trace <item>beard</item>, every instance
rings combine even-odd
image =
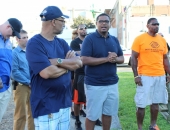
[[[153,30],[155,31],[153,32],[158,33],[159,29],[157,28]]]

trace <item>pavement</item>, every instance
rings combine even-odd
[[[13,100],[13,96],[11,96],[11,99],[8,106],[6,113],[4,115],[2,120],[0,124],[0,130],[13,130],[13,116],[14,108],[15,108]],[[119,66],[117,70],[117,72],[132,72],[132,69],[130,67],[124,66]],[[121,128],[121,126],[119,122],[119,118],[117,117],[113,117],[114,119],[113,123],[112,121],[112,126],[114,127]],[[82,122],[82,126],[83,130],[85,130],[85,117],[80,116],[80,121]],[[75,130],[75,119],[72,119],[71,117],[71,123],[70,130]],[[93,130],[102,130],[102,127],[100,126],[95,126],[95,129]],[[113,129],[116,130],[122,130],[120,129]],[[26,128],[25,130],[27,130]]]

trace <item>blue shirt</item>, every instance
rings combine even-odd
[[[26,58],[26,54],[24,50],[21,50],[23,49],[19,46],[17,46],[14,50],[13,48],[12,57],[13,55],[12,70],[12,78],[16,81],[23,84],[28,85],[30,84],[30,76],[28,63]]]
[[[56,78],[52,78],[46,79],[42,78],[39,74],[42,70],[51,65],[49,59],[56,58],[60,58],[65,59],[67,53],[70,49],[68,45],[65,41],[65,40],[55,37],[53,41],[49,41],[44,38],[39,34],[31,38],[28,42],[26,50],[26,55],[29,65],[30,69],[31,83],[31,104],[32,114],[34,118],[51,113],[59,112],[59,109],[64,108],[71,107],[72,103],[71,98],[71,77],[70,72],[62,75],[60,77]]]
[[[12,44],[9,39],[6,39],[4,43],[4,39],[2,35],[0,33],[0,77],[2,80],[3,84],[3,88],[0,89],[0,93],[6,91],[9,87],[11,70],[12,58]]]
[[[118,55],[116,56],[123,56],[123,54],[122,50],[118,41],[115,37],[108,34],[108,36],[107,38],[103,37],[99,34],[97,30],[96,31],[96,32],[89,34],[84,40],[82,45],[81,56],[84,56],[97,58],[106,57],[108,56],[108,52],[114,52]],[[95,66],[85,65],[85,83],[89,85],[98,86],[109,85],[116,84],[118,81],[117,70],[116,63],[112,63],[109,62],[105,63],[98,65]]]

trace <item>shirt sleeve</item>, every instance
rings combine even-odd
[[[27,85],[31,84],[30,83],[30,79],[26,79],[28,78],[26,77],[20,72],[19,67],[19,58],[15,50],[13,50],[12,55],[13,60],[12,63],[12,77],[15,81],[26,84]]]
[[[41,71],[47,67],[51,65],[51,64],[46,53],[47,53],[45,49],[41,43],[38,43],[41,41],[37,41],[33,39],[30,39],[28,42],[26,49],[26,57],[28,61],[29,66],[31,70],[35,75],[39,73]]]
[[[118,49],[117,55],[119,56],[123,56],[123,52],[120,46],[120,44],[117,38],[115,37],[113,38],[115,39]]]
[[[83,40],[81,52],[81,56],[92,56],[93,44],[91,38],[90,40],[90,36],[86,36],[88,37],[84,37],[86,38]]]
[[[78,43],[74,40],[73,40],[70,45],[71,49],[75,51],[80,51],[80,47],[79,43]]]

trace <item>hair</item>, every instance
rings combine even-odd
[[[72,33],[72,40],[73,40],[78,37],[78,35],[77,30],[73,30]]]
[[[110,16],[109,15],[105,13],[102,13],[98,15],[96,19],[97,22],[100,16],[107,16],[109,19],[110,21]]]
[[[22,29],[20,32],[22,34],[27,34],[27,31],[26,31]]]
[[[77,29],[78,30],[81,25],[85,25],[86,27],[86,24],[80,24],[76,27]]]
[[[152,20],[158,20],[155,18],[150,18],[149,20],[148,18],[147,24],[150,24]]]

